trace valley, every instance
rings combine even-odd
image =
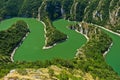
[[[24,20],[29,25],[30,29],[30,33],[29,33],[27,38],[24,41],[21,46],[17,49],[15,54],[14,56],[14,60],[17,61],[28,61],[45,60],[49,60],[55,58],[71,59],[75,57],[76,51],[81,46],[86,42],[86,40],[84,36],[79,34],[79,33],[74,32],[76,31],[72,31],[66,27],[68,26],[66,25],[73,24],[73,22],[69,22],[65,20],[62,19],[54,22],[53,25],[57,27],[55,28],[63,32],[68,35],[69,38],[65,41],[63,43],[59,43],[54,47],[50,49],[44,50],[43,47],[45,43],[44,31],[44,27],[42,23],[34,19],[17,18],[13,18],[13,19],[10,20],[12,21],[7,21],[6,19],[6,23],[4,21],[4,24],[7,24],[8,22],[8,25],[6,25],[0,24],[4,26],[1,27],[4,27],[9,26],[14,23],[18,20],[21,19],[19,20]],[[65,49],[64,53],[63,51],[61,53],[61,50],[63,50]],[[62,25],[59,25],[60,24]]]
[[[8,19],[3,21],[0,25],[1,25],[1,31],[3,31],[7,29],[13,24],[17,21],[20,20],[24,20],[29,26],[30,32],[26,38],[23,42],[21,46],[17,49],[13,57],[13,59],[15,62],[20,61],[30,61],[35,62],[40,60],[41,61],[52,60],[58,58],[69,60],[74,59],[75,55],[76,57],[77,49],[82,49],[79,47],[83,47],[84,50],[84,46],[89,39],[87,40],[83,34],[78,33],[75,31],[68,28],[69,25],[74,25],[77,23],[73,21],[69,21],[62,19],[54,21],[53,24],[56,28],[58,30],[66,34],[67,34],[68,38],[67,40],[61,43],[57,43],[56,45],[49,49],[43,49],[43,47],[45,44],[45,38],[44,33],[45,35],[44,29],[44,25],[40,22],[35,19],[31,18],[11,18],[13,19]],[[119,51],[119,42],[120,38],[119,36],[108,31],[104,29],[100,29],[102,30],[112,38],[113,42],[113,43],[112,47],[111,47],[109,52],[105,55],[105,59],[108,64],[118,73],[119,73],[119,54],[115,51]],[[87,55],[85,51],[85,56],[87,56],[82,58],[85,58],[85,62],[89,60],[89,58],[87,58],[88,54]],[[94,25],[94,28],[98,26],[93,24],[91,25]],[[84,31],[82,32],[85,34],[86,31]],[[99,58],[98,61],[96,61],[98,64]],[[84,61],[84,59],[81,60]],[[85,66],[87,64],[86,62]],[[102,60],[101,58],[100,60]],[[59,25],[60,24],[62,25]],[[65,51],[62,51],[63,50]]]
[[[69,22],[65,20],[61,19],[54,22],[53,23],[54,26],[58,26],[55,28],[63,32],[68,35],[69,38],[64,42],[63,43],[59,43],[55,46],[50,49],[44,50],[43,47],[45,43],[44,31],[44,27],[42,23],[34,19],[30,18],[31,19],[23,18],[13,18],[11,19],[6,20],[2,22],[1,21],[0,27],[1,25],[0,30],[5,30],[14,23],[18,20],[23,20],[29,25],[30,29],[30,33],[19,48],[16,51],[13,58],[15,62],[16,61],[30,61],[45,60],[49,60],[55,58],[71,59],[74,58],[77,51],[76,50],[86,43],[86,38],[78,33],[67,28],[68,25],[74,24],[74,22]],[[102,30],[110,36],[113,40],[113,45],[110,49],[110,50],[105,57],[106,61],[109,65],[113,67],[113,69],[119,73],[119,56],[119,49],[120,43],[119,45],[120,37],[115,34],[112,33],[103,29]],[[63,51],[61,53],[61,50],[64,50],[65,49],[64,53]],[[59,25],[60,24],[62,25]]]

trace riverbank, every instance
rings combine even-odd
[[[53,47],[59,43],[67,40],[69,37],[67,35],[67,39],[63,40],[64,41],[57,42],[53,44],[50,46],[46,46],[47,44],[48,37],[46,35],[47,33],[46,28],[46,24],[42,21],[40,22],[44,25],[44,29],[45,35],[44,33],[45,40],[45,44],[42,49],[49,49]]]
[[[105,28],[102,26],[101,26],[94,24],[91,23],[91,25],[94,25],[100,28],[110,32],[118,36],[120,36],[120,34],[110,30]]]
[[[14,61],[14,59],[13,58],[16,51],[22,44],[23,42],[29,34],[31,32],[27,32],[25,36],[23,37],[21,41],[14,49],[11,54],[11,57],[10,58],[13,63]],[[27,23],[28,28],[29,30],[29,25]]]
[[[89,38],[87,37],[88,36],[80,32],[76,29],[75,31],[78,33],[79,33],[84,36],[87,40],[86,43],[89,42]],[[79,49],[84,46],[86,45],[84,44],[79,48],[78,47],[77,52],[75,57],[76,59],[79,54],[80,54]],[[85,55],[84,54],[84,56],[85,56]]]
[[[74,30],[78,33],[82,34],[87,40],[86,44],[88,41],[89,43],[89,37],[87,36],[87,32],[85,35],[82,30],[78,31],[77,29],[72,29]],[[113,44],[114,43],[111,43],[107,50],[103,53],[103,57],[107,56],[106,55],[110,50]],[[80,28],[81,26],[80,22],[79,24],[78,24]],[[94,26],[97,26],[95,25],[91,24]],[[79,49],[76,50],[79,51]],[[77,53],[76,55],[78,55]],[[98,26],[98,28],[99,28],[99,27]],[[111,31],[110,30],[110,32],[111,32]],[[96,35],[96,32],[95,33]],[[84,46],[84,45],[83,44],[83,46]]]
[[[101,29],[105,30],[109,32],[118,36],[120,36],[120,34],[110,30],[98,25],[90,23],[92,24],[90,25],[93,25],[100,28]],[[112,42],[110,46],[109,46],[108,50],[104,52],[103,57],[105,57],[110,50],[113,45],[113,44]]]
[[[105,57],[110,50],[113,45],[113,43],[111,43],[111,44],[108,49],[108,50],[104,52],[103,57]]]
[[[46,30],[46,26],[44,22],[43,21],[39,21],[44,25],[44,29],[45,35],[44,33],[45,40],[45,44],[42,49],[49,49],[55,46],[56,44],[56,43],[51,46],[44,46],[47,45],[47,39],[46,35],[47,31]]]
[[[3,24],[7,24],[7,26],[10,26],[9,24],[13,24],[15,22],[19,20],[24,20],[28,25],[29,23],[30,28],[30,32],[31,31],[27,38],[26,38],[22,44],[16,51],[13,57],[14,61],[30,61],[43,60],[47,60],[55,58],[55,57],[65,59],[73,59],[75,55],[76,51],[76,49],[77,49],[83,45],[85,42],[86,44],[86,40],[84,36],[79,34],[74,31],[68,29],[65,27],[72,23],[74,22],[69,22],[63,19],[58,20],[53,22],[53,24],[58,31],[59,29],[59,31],[64,33],[68,36],[69,36],[67,40],[68,41],[65,41],[57,45],[53,48],[49,49],[46,50],[42,49],[44,45],[45,41],[45,36],[44,38],[45,31],[44,33],[44,28],[43,24],[39,21],[36,21],[38,20],[31,18],[33,19],[19,18],[13,18],[4,22],[8,22]],[[2,28],[6,27],[6,25],[1,26],[4,27]],[[63,50],[62,54],[61,51],[61,50]]]

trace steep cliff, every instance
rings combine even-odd
[[[47,2],[45,3],[46,7],[45,7],[48,15],[51,20],[56,20],[54,19],[62,18],[77,21],[85,21],[89,23],[94,23],[103,26],[116,32],[120,33],[120,0],[88,0],[90,1],[84,0],[18,0],[20,1],[12,0],[1,0],[0,3],[3,3],[0,6],[0,20],[7,18],[15,17],[18,16],[25,17],[29,17],[40,18],[37,16],[39,13],[40,12],[44,14],[44,12],[38,10],[42,4],[42,2]]]
[[[119,8],[120,4],[120,1],[118,0],[106,0],[108,1],[101,0],[97,1],[99,0],[92,0],[88,1],[84,0],[80,1],[81,0],[73,0],[71,4],[71,2],[67,3],[67,6],[66,4],[67,0],[58,1],[50,0],[51,1],[47,1],[46,6],[46,10],[51,20],[54,20],[60,18],[68,19],[74,21],[85,21],[85,22],[97,24],[105,27],[106,28],[110,29],[116,32],[120,33],[120,6]],[[50,5],[54,7],[49,7]],[[63,13],[63,15],[60,14]]]

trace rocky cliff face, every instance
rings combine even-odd
[[[46,1],[47,3],[45,4],[49,7],[46,7],[46,12],[47,12],[49,17],[51,18],[49,19],[55,20],[55,19],[63,17],[65,19],[67,19],[75,21],[85,21],[85,22],[97,24],[103,26],[116,32],[120,33],[120,6],[119,8],[120,4],[120,0],[98,0],[100,1],[96,0],[92,1],[94,0],[87,1],[85,0],[79,1],[81,0],[73,0],[72,3],[68,2],[68,0],[56,1],[52,0],[50,1]],[[53,7],[52,9],[49,5],[51,4]],[[68,3],[66,6],[66,2]],[[63,13],[63,15],[60,14]],[[61,11],[62,8],[62,13]]]
[[[52,66],[46,68],[34,69],[26,69],[22,70],[18,69],[14,70],[11,70],[9,74],[0,80],[82,80],[80,79],[85,80],[94,80],[93,76],[89,73],[83,73],[83,71],[81,70],[77,70],[75,69],[70,71],[70,70],[69,68],[54,66],[56,65],[52,65]],[[97,77],[96,78],[97,80],[101,80]]]
[[[40,14],[42,16],[40,13],[47,14],[51,20],[55,20],[61,18],[77,21],[85,21],[85,22],[97,24],[103,26],[116,32],[120,33],[120,0],[86,0],[18,0],[20,1],[12,0],[1,0],[0,3],[0,20],[2,20],[6,18],[17,17],[15,16],[25,17],[29,17],[40,18],[40,15],[39,17],[36,15]],[[46,2],[43,4],[45,5],[40,11],[40,7],[43,6],[42,2]],[[46,13],[42,11],[46,10]]]

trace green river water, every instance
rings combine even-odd
[[[49,60],[55,58],[71,59],[74,58],[76,51],[79,48],[84,44],[85,44],[87,40],[86,40],[84,36],[72,30],[69,30],[69,29],[65,27],[70,24],[73,24],[73,22],[69,22],[63,19],[58,20],[53,22],[53,24],[57,29],[66,34],[69,36],[68,40],[67,40],[64,42],[58,44],[52,48],[47,50],[44,50],[42,49],[45,43],[44,31],[44,27],[42,23],[34,19],[20,18],[11,18],[13,19],[8,19],[1,22],[0,25],[0,32],[1,30],[5,30],[7,29],[14,23],[18,20],[24,20],[29,26],[31,31],[27,37],[24,41],[22,45],[18,48],[14,56],[14,60],[17,61],[21,61],[23,60],[28,61],[45,60]],[[106,56],[106,61],[109,65],[113,67],[114,70],[120,74],[120,42],[120,37],[112,33],[105,30],[104,30],[113,40],[113,45],[110,50]]]
[[[15,54],[14,56],[14,60],[17,61],[23,61],[21,60],[30,61],[43,60],[47,60],[51,59],[56,58],[71,59],[74,58],[75,54],[77,49],[81,47],[86,41],[85,37],[74,31],[67,28],[65,27],[72,23],[62,19],[57,21],[53,22],[53,25],[59,30],[68,35],[69,38],[64,42],[60,43],[57,44],[57,45],[50,49],[44,50],[42,49],[45,43],[44,31],[44,27],[42,23],[34,19],[18,18],[13,18],[11,19],[6,20],[1,23],[1,27],[0,29],[2,29],[3,30],[8,28],[9,27],[18,20],[24,20],[29,25],[31,33],[30,31],[30,33],[26,39],[25,39],[23,43],[19,48],[20,49],[17,49]]]

